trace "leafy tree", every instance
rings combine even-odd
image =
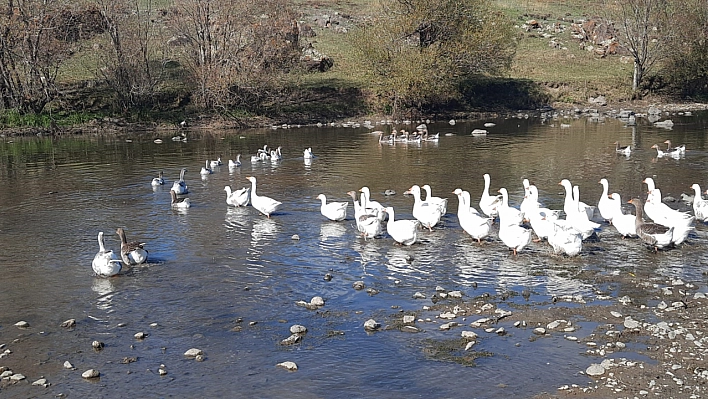
[[[459,84],[473,75],[499,75],[509,68],[515,52],[514,34],[511,22],[487,0],[442,0],[434,2],[427,0],[393,0],[380,2],[372,20],[360,26],[353,34],[352,44],[358,51],[362,63],[368,68],[374,89],[384,107],[393,115],[406,108],[420,109],[424,106],[459,98]]]

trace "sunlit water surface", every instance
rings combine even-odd
[[[493,194],[500,187],[508,188],[512,205],[518,206],[523,196],[522,177],[539,186],[541,201],[550,208],[562,209],[561,178],[579,185],[583,202],[595,204],[601,193],[600,178],[605,177],[624,200],[644,195],[643,179],[652,175],[665,196],[680,197],[695,182],[707,187],[706,114],[688,117],[670,116],[676,124],[671,130],[653,127],[641,118],[636,129],[612,118],[600,123],[587,120],[543,121],[537,117],[497,120],[485,138],[468,134],[482,123],[430,123],[430,132],[442,134],[438,142],[381,144],[369,129],[340,127],[208,132],[189,130],[187,142],[171,141],[171,134],[134,133],[117,137],[3,138],[0,144],[0,304],[0,341],[14,352],[0,362],[33,381],[44,375],[52,385],[45,389],[24,384],[4,388],[5,394],[22,396],[125,397],[470,397],[503,398],[552,391],[566,383],[588,384],[587,378],[578,373],[591,363],[582,346],[558,336],[530,342],[531,331],[502,323],[510,333],[502,337],[482,332],[475,350],[490,353],[471,367],[429,356],[430,340],[457,340],[463,327],[442,333],[436,323],[417,322],[422,333],[410,334],[394,328],[367,335],[362,324],[372,317],[387,327],[407,313],[434,320],[438,313],[421,311],[438,287],[462,291],[466,298],[511,293],[499,306],[513,311],[516,305],[553,306],[551,296],[575,295],[594,303],[598,287],[580,277],[583,271],[673,277],[705,286],[707,228],[701,223],[683,248],[653,254],[636,240],[623,240],[607,224],[576,259],[552,256],[546,243],[533,243],[515,258],[494,234],[481,246],[466,236],[457,223],[455,187],[471,191],[475,207],[483,188],[483,172],[491,175]],[[434,195],[450,198],[448,213],[434,232],[420,231],[418,243],[411,247],[397,246],[389,236],[368,241],[357,236],[351,204],[345,222],[329,222],[319,212],[318,194],[325,193],[329,200],[347,201],[346,191],[370,186],[373,199],[395,208],[397,218],[411,218],[413,199],[402,194],[413,184],[431,184]],[[129,239],[147,243],[149,262],[110,279],[94,278],[90,264],[97,249],[96,232],[105,231],[107,248],[119,250],[116,227],[124,227]],[[247,176],[257,176],[259,193],[283,201],[282,208],[269,219],[252,209],[226,206],[224,185],[238,188],[248,185]],[[184,166],[192,208],[181,212],[170,210],[169,188]],[[685,159],[658,159],[651,146],[669,139],[689,147]],[[250,156],[265,144],[283,147],[282,162],[250,164]],[[198,173],[205,160],[221,157],[224,163],[242,153],[243,166],[231,170],[225,164],[203,180]],[[291,346],[279,345],[293,323],[309,328],[301,343]],[[294,303],[321,295],[327,302],[320,310],[308,310]],[[182,354],[191,347],[204,350],[205,360],[198,363]],[[615,153],[613,142],[637,147],[629,158]],[[92,383],[82,380],[81,371],[98,368],[102,378]],[[163,170],[168,183],[153,190],[149,181]],[[300,369],[293,373],[275,367],[282,361],[295,361]],[[78,321],[75,329],[61,329],[58,324],[72,317]],[[362,281],[377,294],[352,289],[354,281]],[[308,163],[301,153],[310,146],[317,157]],[[21,319],[29,322],[32,328],[22,331],[12,325]],[[613,287],[612,295],[625,295],[632,287]],[[93,339],[107,344],[99,353],[91,349]],[[162,363],[169,373],[161,378],[156,371]],[[148,333],[146,340],[134,339],[136,332]],[[417,291],[427,294],[427,299],[412,299]],[[398,194],[384,197],[384,190],[393,188]],[[78,370],[61,367],[68,359]],[[678,201],[670,206],[689,209]],[[392,126],[376,126],[388,133]],[[531,292],[528,302],[520,293]],[[576,334],[590,334],[591,327]]]

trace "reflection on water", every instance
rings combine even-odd
[[[528,392],[529,397],[569,382],[587,383],[577,372],[591,361],[581,352],[552,340],[537,340],[521,354],[509,339],[471,373],[467,367],[422,357],[418,338],[389,329],[371,337],[359,327],[368,318],[386,319],[398,309],[419,312],[431,301],[410,299],[417,290],[431,297],[438,285],[468,295],[533,292],[534,297],[523,305],[547,302],[551,296],[578,295],[591,301],[600,288],[586,278],[590,272],[644,276],[659,281],[674,278],[705,284],[704,265],[708,264],[708,227],[701,223],[683,248],[653,254],[636,239],[622,239],[606,224],[576,259],[552,255],[544,242],[532,243],[515,258],[498,239],[495,225],[489,238],[480,245],[463,232],[454,213],[447,214],[433,231],[420,231],[415,246],[399,246],[389,237],[364,240],[356,230],[351,206],[347,220],[340,223],[324,220],[313,200],[320,192],[345,201],[345,193],[367,185],[384,206],[394,206],[400,219],[412,219],[412,198],[400,194],[414,184],[429,183],[435,195],[445,197],[457,187],[470,191],[475,208],[483,188],[482,173],[490,173],[493,193],[506,186],[512,206],[518,206],[523,196],[522,179],[527,178],[539,188],[539,201],[551,209],[563,209],[563,195],[558,183],[563,177],[578,185],[584,202],[595,204],[603,189],[597,182],[604,176],[623,199],[646,196],[642,179],[652,176],[665,195],[680,199],[693,182],[704,185],[708,154],[704,125],[707,117],[673,118],[676,125],[669,131],[638,120],[635,127],[610,118],[601,123],[582,119],[540,123],[538,119],[500,119],[484,138],[469,135],[475,124],[429,123],[429,131],[443,133],[437,142],[383,144],[366,129],[306,128],[209,133],[189,132],[189,142],[172,141],[168,134],[158,146],[151,135],[127,133],[125,137],[16,138],[0,144],[0,262],[5,275],[0,281],[0,300],[14,305],[3,309],[0,321],[5,326],[27,317],[42,329],[83,313],[102,321],[106,314],[130,327],[127,339],[107,343],[107,348],[131,348],[142,370],[166,363],[168,369],[184,362],[183,351],[193,346],[204,349],[208,358],[191,373],[170,373],[175,379],[159,381],[162,396],[233,397],[232,376],[238,376],[245,397],[272,397],[281,392],[300,397],[356,397],[364,385],[374,396],[391,397],[391,375],[396,375],[398,396],[468,396],[471,389],[480,397],[504,398],[511,392]],[[149,247],[151,264],[109,279],[89,278],[97,231],[113,231],[122,225]],[[120,353],[100,365],[107,378],[100,395],[88,383],[70,386],[77,396],[117,398],[142,394],[142,388],[156,384],[153,373],[126,372],[128,366],[115,363]],[[225,205],[223,186],[241,187],[251,173],[264,183],[264,192],[284,201],[284,210],[267,219],[250,206],[236,208]],[[251,162],[247,155],[241,167],[218,167],[203,180],[197,174],[206,159],[235,159],[237,154],[253,154],[267,142],[283,145],[284,159],[278,162]],[[32,366],[38,374],[59,382],[54,366],[81,349],[55,351],[51,340],[37,347],[49,360]],[[192,209],[170,209],[169,189],[184,167]],[[658,158],[651,145],[669,140],[688,146],[685,158]],[[289,334],[286,323],[302,323],[310,330],[301,345],[286,347],[277,344]],[[293,303],[319,295],[326,299],[326,307],[312,312]],[[568,372],[539,374],[537,369],[559,358]],[[134,331],[147,330],[153,321],[162,326],[144,342],[134,342]],[[302,367],[289,375],[273,366],[287,358]],[[351,289],[360,278],[380,292],[372,296]],[[303,158],[301,151],[314,143],[323,149],[315,160]],[[86,322],[81,327],[85,337],[103,333],[102,327]],[[615,153],[615,141],[634,146],[630,157]],[[164,186],[151,187],[150,182],[159,169],[169,178]],[[0,343],[13,341],[16,331],[0,328]],[[118,249],[117,236],[107,233],[106,247]],[[509,388],[501,391],[487,382],[493,378]],[[630,292],[634,287],[611,287],[610,292]],[[330,338],[334,330],[345,331],[344,338]],[[691,210],[679,200],[669,206]],[[367,368],[346,367],[366,360]],[[387,132],[405,126],[381,126]],[[379,195],[390,188],[398,195]],[[53,254],[49,262],[40,254]],[[508,301],[525,301],[511,295]]]

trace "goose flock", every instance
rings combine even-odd
[[[498,222],[498,238],[515,256],[533,241],[548,243],[554,253],[558,255],[575,256],[581,253],[583,242],[608,226],[614,229],[621,237],[637,237],[654,251],[681,245],[695,229],[695,221],[708,222],[708,199],[703,199],[699,184],[690,185],[694,195],[692,202],[693,214],[673,209],[662,202],[661,192],[651,177],[643,180],[648,190],[645,202],[636,197],[627,201],[635,207],[635,214],[625,214],[622,210],[622,199],[619,193],[610,192],[608,179],[603,178],[598,182],[603,188],[599,199],[591,205],[580,200],[579,187],[564,178],[559,183],[565,194],[562,211],[545,208],[539,201],[538,188],[526,179],[521,180],[525,197],[518,208],[510,206],[508,190],[502,186],[496,195],[490,195],[491,177],[486,172],[482,176],[484,188],[477,202],[479,211],[473,205],[471,193],[460,188],[453,191],[458,201],[457,216],[461,229],[481,245],[493,232],[492,226]],[[413,196],[412,213],[413,219],[396,219],[396,211],[371,198],[371,190],[365,186],[356,191],[346,192],[352,199],[356,229],[363,238],[383,238],[385,233],[398,244],[409,246],[418,242],[419,231],[433,232],[447,212],[448,198],[433,196],[431,185],[414,185],[403,194]],[[96,275],[103,277],[116,276],[122,269],[122,264],[130,266],[145,263],[148,254],[142,242],[128,242],[124,229],[118,228],[116,232],[121,240],[120,257],[104,247],[103,231],[98,234],[99,249],[91,264]],[[250,205],[259,212],[269,218],[278,211],[283,202],[258,193],[256,176],[247,176],[250,186],[234,190],[228,185],[224,187],[227,206],[241,207]],[[174,181],[170,191],[172,209],[186,209],[190,207],[189,192],[184,178],[187,168],[181,168],[179,180]],[[348,202],[328,202],[323,192],[315,198],[320,201],[320,213],[329,220],[339,222],[347,220]],[[266,145],[251,157],[251,164],[282,161],[281,147],[271,149]],[[395,134],[385,138],[379,131],[379,142],[405,140],[437,140],[437,135],[430,137],[426,131],[413,134],[403,131],[398,139]],[[685,146],[671,147],[671,141],[665,140],[667,147],[651,146],[662,156],[679,157],[685,154]],[[215,161],[206,160],[200,174],[204,177],[214,173],[214,169],[223,164],[220,157]],[[632,148],[614,142],[617,154],[630,156]],[[161,171],[150,183],[154,187],[166,184]],[[315,157],[310,147],[302,151],[306,164]],[[227,160],[230,169],[242,166],[240,153],[235,160]]]

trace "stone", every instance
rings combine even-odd
[[[292,325],[289,330],[293,334],[303,334],[307,332],[307,328],[301,325],[299,325],[295,324],[297,325]]]
[[[416,292],[413,296],[414,299],[425,299],[426,297],[426,295],[420,292]]]
[[[32,383],[33,386],[42,386],[46,387],[49,386],[49,385],[46,379],[44,378],[40,378]]]
[[[163,376],[167,374],[167,371],[163,368],[159,368],[158,371],[159,375]]]
[[[641,324],[637,321],[628,316],[626,319],[625,317],[624,326],[627,329],[634,329],[639,327],[640,325]]]
[[[28,322],[24,321],[19,321],[13,325],[17,326],[15,327],[22,328],[28,328],[30,326]]]
[[[415,322],[415,316],[410,315],[407,315],[403,316],[403,323],[406,324],[411,324]]]
[[[352,286],[355,290],[363,290],[365,287],[365,285],[363,281],[357,281],[353,283]]]
[[[137,339],[141,340],[147,337],[147,334],[143,332],[139,332],[135,334],[134,335],[135,339]]]
[[[100,372],[98,370],[94,369],[89,369],[82,373],[82,378],[88,379],[97,378],[100,376]]]
[[[479,336],[473,331],[462,331],[461,333],[461,337],[467,339],[475,339]]]
[[[67,369],[74,369],[74,367],[69,361],[65,361],[63,365],[64,368]]]
[[[17,373],[19,374],[13,374],[10,378],[11,381],[20,381],[25,379],[26,378],[24,375]]]
[[[413,333],[417,333],[421,331],[420,329],[414,326],[410,325],[406,325],[401,328],[401,331],[404,332]]]
[[[281,345],[292,345],[298,342],[302,339],[302,335],[298,334],[292,334],[292,335],[285,339],[281,341]]]
[[[451,312],[446,312],[441,314],[438,316],[442,319],[454,319],[456,316],[457,315]]]
[[[1,373],[0,374],[0,379],[3,379],[8,378],[14,374],[13,372],[9,370],[6,370]]]
[[[462,294],[461,291],[452,291],[447,294],[452,298],[456,298],[457,299],[462,298]]]
[[[605,373],[605,369],[602,365],[598,364],[592,364],[586,369],[585,373],[590,376],[599,376],[604,374]]]
[[[613,317],[620,318],[622,317],[622,314],[620,312],[614,311],[612,311],[610,312]]]
[[[60,326],[64,328],[71,328],[75,326],[76,324],[76,320],[72,318],[67,320],[62,323],[61,324]]]
[[[297,364],[291,361],[285,361],[287,362],[278,363],[277,366],[285,369],[289,371],[295,371],[298,369]]]
[[[195,357],[203,354],[203,351],[199,349],[195,348],[191,348],[184,353],[185,356],[190,357]]]
[[[323,298],[319,296],[316,296],[311,299],[310,304],[314,306],[324,306],[325,302]]]
[[[476,343],[477,342],[473,340],[473,341],[468,342],[465,347],[465,351],[466,351],[472,348]]]
[[[104,343],[100,341],[94,340],[92,343],[92,345],[93,349],[98,350],[100,350],[104,348]]]
[[[364,329],[368,331],[374,331],[379,329],[380,328],[380,324],[373,319],[368,319],[364,324]]]
[[[546,333],[546,329],[542,327],[538,327],[533,330],[533,332],[534,334],[539,335],[545,335]]]

